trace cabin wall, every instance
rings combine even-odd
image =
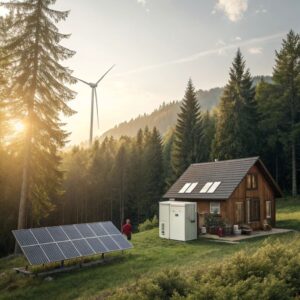
[[[197,203],[198,220],[198,224],[199,228],[204,225],[204,219],[206,214],[210,212],[210,202],[220,202],[221,214],[222,219],[228,224],[232,225],[237,224],[248,224],[255,230],[263,229],[262,228],[263,223],[266,218],[266,201],[271,201],[271,217],[268,221],[270,222],[272,226],[275,226],[275,200],[273,192],[268,183],[257,167],[253,166],[248,172],[251,173],[257,174],[257,178],[258,188],[255,190],[247,190],[246,177],[240,183],[231,196],[228,200],[223,200],[219,201],[215,200],[207,201],[199,200]],[[248,215],[247,200],[249,198],[258,198],[260,201],[260,220],[258,221],[247,223],[247,213]],[[237,219],[237,203],[241,203],[243,209],[242,220],[239,222]]]
[[[257,174],[257,178],[258,188],[254,190],[248,190],[246,183],[246,176],[242,181],[228,200],[227,211],[230,221],[233,224],[241,223],[248,224],[254,229],[261,229],[264,221],[266,219],[266,201],[271,201],[271,219],[269,220],[273,227],[275,224],[275,201],[274,194],[268,183],[255,165],[247,172],[250,173]],[[245,201],[249,198],[258,198],[260,201],[260,220],[255,222],[251,222],[247,223],[247,213],[248,215],[247,201]],[[244,222],[237,222],[236,216],[236,212],[237,202],[243,203],[244,211]]]

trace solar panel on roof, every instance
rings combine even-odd
[[[221,183],[219,180],[218,182],[214,182],[207,192],[208,193],[214,193],[215,191]]]
[[[14,230],[13,233],[17,241],[30,264],[41,264],[86,256],[91,255],[132,248],[133,247],[114,225],[112,222],[97,222],[99,223],[81,224],[49,227],[21,230]]]
[[[192,183],[185,192],[186,193],[191,193],[195,188],[198,184],[198,182],[194,182],[196,183]]]
[[[178,193],[184,193],[188,188],[191,184],[192,183],[185,183],[183,187],[180,189]]]
[[[207,182],[202,188],[200,191],[200,193],[206,193],[209,188],[210,188],[213,183],[214,182]]]

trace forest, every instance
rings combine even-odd
[[[111,220],[119,227],[126,218],[131,218],[134,227],[157,214],[158,204],[167,188],[174,182],[191,163],[255,156],[260,156],[286,194],[297,195],[300,187],[300,35],[291,30],[282,41],[281,48],[276,50],[271,83],[261,78],[256,85],[241,51],[238,48],[229,71],[228,81],[223,91],[218,106],[209,111],[202,109],[197,99],[196,90],[191,78],[187,83],[177,117],[176,125],[163,135],[154,127],[143,127],[138,130],[135,137],[125,135],[119,138],[107,137],[102,141],[96,140],[91,147],[75,146],[70,150],[66,150],[69,133],[64,130],[60,115],[71,116],[74,112],[67,104],[76,96],[70,86],[76,82],[70,70],[61,64],[76,53],[62,46],[60,42],[70,36],[59,32],[56,23],[67,18],[68,12],[57,11],[49,8],[51,1],[28,0],[21,2],[2,3],[11,13],[1,18],[0,27],[0,219],[0,255],[6,255],[14,250],[14,242],[11,229],[94,221]],[[16,129],[23,126],[23,130]]]

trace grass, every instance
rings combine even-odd
[[[284,228],[291,228],[300,231],[300,198],[295,198],[290,197],[280,200],[282,201],[278,201],[277,206],[277,217],[276,215],[277,220],[276,223],[277,227]]]
[[[160,270],[175,267],[183,271],[201,267],[205,268],[228,257],[241,249],[252,253],[265,242],[266,238],[251,239],[235,245],[217,243],[204,240],[199,240],[186,243],[159,239],[157,229],[147,231],[133,235],[133,242],[134,248],[123,255],[120,253],[110,254],[116,258],[108,264],[74,271],[54,276],[52,281],[46,281],[42,278],[30,278],[14,273],[12,267],[24,266],[26,263],[23,257],[9,257],[0,260],[0,299],[73,299],[108,298],[112,290],[123,285],[128,285],[145,276],[150,277]],[[277,206],[277,212],[278,227],[300,229],[300,200],[287,199],[279,202]],[[272,236],[267,239],[268,244],[278,239],[283,243],[295,238],[300,239],[300,233],[291,233],[283,235]]]

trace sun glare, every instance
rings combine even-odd
[[[17,123],[16,121],[13,127],[14,129],[14,133],[16,133],[16,134],[24,132],[25,128],[25,124],[21,121],[17,121]]]

